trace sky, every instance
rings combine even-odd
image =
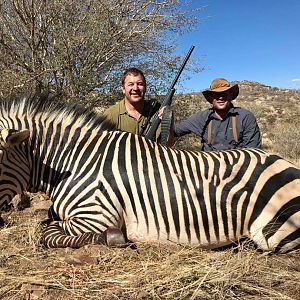
[[[197,74],[189,75],[192,77],[183,83],[185,92],[196,92],[208,88],[213,78],[223,77],[231,81],[240,80],[250,80],[274,87],[300,89],[300,0],[288,0],[282,1],[274,0],[193,0],[192,6],[201,6],[205,9],[199,14],[201,21],[196,31],[184,34],[178,41],[178,52],[183,55],[188,52],[191,46],[195,46],[191,58],[201,59],[204,70]]]

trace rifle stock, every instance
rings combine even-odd
[[[161,107],[167,106],[167,105],[171,106],[173,96],[175,92],[175,86],[183,70],[193,51],[195,46],[192,46],[186,56],[178,72],[177,73],[175,78],[171,84],[169,88],[168,92],[161,105]],[[161,122],[161,120],[158,116],[158,112],[156,112],[150,127],[147,134],[145,136],[146,138],[151,140],[155,140],[156,134],[156,132]]]

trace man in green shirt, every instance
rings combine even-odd
[[[123,73],[122,80],[122,92],[124,96],[123,100],[108,108],[104,113],[105,117],[116,125],[117,129],[140,135],[143,130],[147,131],[149,124],[148,120],[159,110],[160,104],[155,101],[147,101],[144,99],[146,91],[146,80],[142,71],[136,68],[129,68]],[[167,146],[171,146],[173,138],[172,134],[170,134],[168,139]],[[160,128],[156,132],[157,141],[159,141],[160,132]],[[163,113],[163,107],[159,112],[160,117]],[[173,133],[173,129],[169,131]]]

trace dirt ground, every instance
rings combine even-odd
[[[296,251],[283,255],[265,255],[257,251],[249,243],[245,242],[225,250],[217,251],[202,250],[198,248],[137,244],[137,250],[110,248],[100,245],[92,245],[77,249],[46,249],[40,244],[41,230],[40,222],[47,217],[48,199],[41,194],[32,195],[31,207],[21,207],[3,215],[6,225],[0,231],[0,299],[43,299],[47,300],[70,299],[296,299],[300,299],[300,251]]]

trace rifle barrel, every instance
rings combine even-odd
[[[174,88],[184,68],[192,53],[195,47],[193,44],[190,49],[185,58],[175,78],[170,86],[170,89]]]
[[[180,68],[177,73],[175,78],[170,86],[167,94],[161,105],[161,107],[169,105],[171,105],[173,96],[175,92],[175,88],[174,88],[183,70],[193,51],[195,47],[196,46],[191,46],[191,47],[186,56]],[[158,116],[158,110],[153,117],[153,120],[147,134],[146,133],[145,137],[151,140],[154,140],[157,129],[161,122],[160,118]],[[147,123],[150,121],[148,119]]]

